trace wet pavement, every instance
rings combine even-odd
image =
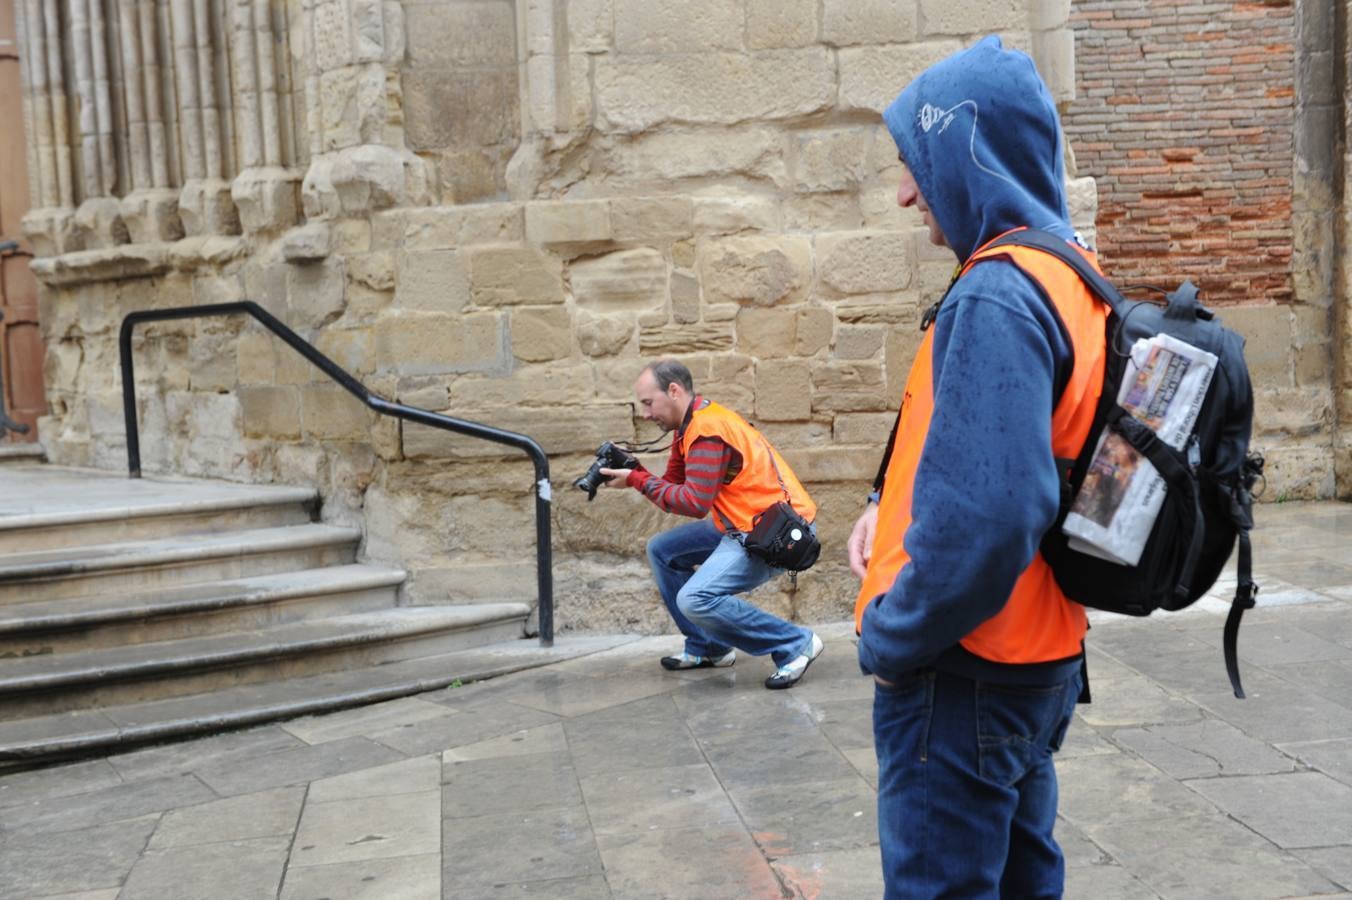
[[[769,660],[742,657],[733,669],[665,673],[656,658],[680,647],[674,637],[645,638],[556,665],[377,705],[0,777],[0,898],[80,898],[86,900],[269,898],[861,898],[880,896],[870,682],[858,673],[850,625],[820,626],[827,650],[792,691],[766,691]],[[1254,565],[1264,590],[1240,633],[1240,656],[1248,700],[1235,700],[1225,677],[1220,648],[1227,582],[1191,611],[1139,621],[1094,614],[1089,646],[1094,703],[1080,707],[1058,762],[1062,796],[1058,836],[1068,857],[1067,896],[1098,899],[1352,897],[1352,504],[1271,504],[1259,508]]]

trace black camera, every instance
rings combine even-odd
[[[602,443],[596,452],[595,459],[584,475],[573,482],[574,487],[587,493],[589,502],[594,499],[597,489],[608,478],[600,473],[601,468],[620,469],[634,469],[639,463],[633,455],[611,442],[607,441]]]

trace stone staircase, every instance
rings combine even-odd
[[[398,606],[402,570],[356,561],[360,530],[316,523],[317,495],[311,490],[169,478],[130,479],[115,474],[42,465],[18,453],[0,458],[0,769],[369,702],[539,663],[519,651],[530,607],[522,603],[481,603],[441,606]]]

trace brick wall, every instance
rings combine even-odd
[[[1098,244],[1106,265],[1120,284],[1141,280],[1170,284],[1187,276],[1202,286],[1207,303],[1290,302],[1293,95],[1293,11],[1291,1],[1242,3],[1159,0],[1077,0],[1071,11],[1076,45],[1077,96],[1063,120],[1081,174],[1095,177],[1099,190]]]

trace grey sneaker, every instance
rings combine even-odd
[[[823,651],[825,645],[814,632],[807,653],[800,655],[781,667],[765,681],[765,686],[769,689],[786,689],[795,685],[804,675],[808,667]]]
[[[663,657],[660,661],[663,668],[671,671],[701,668],[722,667],[729,667],[735,663],[736,651],[731,649],[724,655],[717,657],[708,657],[692,655],[683,651],[680,655]]]

